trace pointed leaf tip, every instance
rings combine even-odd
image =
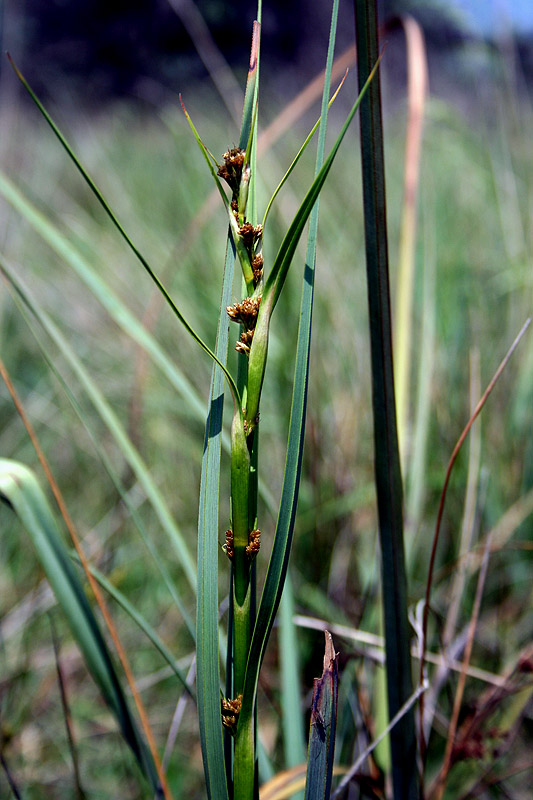
[[[329,631],[325,630],[324,632],[325,636],[325,649],[323,663],[323,674],[331,670],[332,666],[337,654],[336,655],[332,637]]]

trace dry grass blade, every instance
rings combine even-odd
[[[137,689],[135,680],[115,625],[111,617],[99,586],[92,573],[82,547],[74,524],[70,516],[61,492],[52,472],[33,428],[26,414],[13,384],[1,359],[0,360],[0,373],[16,407],[18,413],[30,438],[54,496],[71,538],[94,596],[104,619],[121,663],[132,694],[158,775],[165,800],[173,800],[161,764],[154,737],[143,702]]]
[[[426,51],[422,29],[416,20],[408,15],[400,19],[406,38],[408,81],[408,111],[405,150],[405,166],[400,239],[394,338],[395,370],[395,384],[400,451],[402,463],[405,468],[408,440],[409,394],[411,357],[413,288],[414,281],[418,191],[425,102],[428,91],[428,75]]]
[[[78,757],[72,723],[72,718],[63,671],[60,659],[60,645],[52,616],[50,617],[54,654],[64,720],[67,736],[68,744],[72,760],[77,800],[86,800],[86,795],[82,788]]]
[[[306,762],[277,774],[271,779],[260,787],[259,794],[259,800],[286,800],[286,798],[294,797],[296,793],[304,788],[306,775]],[[346,767],[335,765],[333,768],[333,776],[336,777],[346,773]]]
[[[459,553],[465,557],[460,557],[456,568],[453,573],[453,583],[449,594],[450,598],[442,639],[443,662],[433,678],[431,688],[425,697],[424,736],[428,739],[440,692],[448,677],[450,668],[447,663],[453,660],[453,651],[462,637],[455,638],[458,617],[462,603],[468,568],[470,562],[478,491],[481,451],[481,421],[479,420],[472,428],[469,440],[469,460]],[[476,400],[481,394],[481,382],[479,360],[479,352],[476,348],[470,355],[470,413],[474,412]]]
[[[475,420],[483,408],[494,387],[523,336],[530,324],[532,318],[528,318],[512,344],[482,396],[457,442],[450,458],[440,499],[427,579],[422,630],[420,671],[419,682],[423,683],[424,675],[425,654],[430,603],[430,598],[436,554],[447,491],[453,468],[458,454]],[[422,758],[425,759],[425,743],[423,733],[424,703],[421,697],[420,708],[421,740],[420,745]]]

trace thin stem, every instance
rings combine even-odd
[[[427,632],[430,604],[430,597],[437,550],[445,502],[452,471],[458,454],[474,422],[484,406],[495,385],[520,341],[531,323],[531,318],[528,318],[524,324],[492,378],[458,440],[455,446],[449,461],[440,500],[427,578],[423,619],[419,682],[421,686],[424,680],[425,655],[427,638]],[[425,742],[423,732],[424,706],[422,695],[419,708],[420,718],[420,747],[422,759],[425,759]]]

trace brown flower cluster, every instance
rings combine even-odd
[[[231,529],[227,529],[225,535],[225,543],[223,549],[229,559],[232,560],[234,555],[234,547],[233,549],[234,541],[233,532]]]
[[[240,694],[234,699],[228,700],[222,697],[221,704],[222,722],[224,726],[232,731],[234,730],[238,719],[238,716],[242,706],[242,694]]]
[[[260,304],[261,300],[261,296],[256,297],[247,297],[241,302],[227,307],[227,311],[228,315],[232,321],[242,324],[245,330],[241,334],[240,338],[236,345],[235,349],[248,355],[253,336]]]
[[[258,529],[254,529],[249,535],[249,543],[246,549],[246,553],[250,560],[251,560],[256,556],[260,549],[260,543],[261,531]]]
[[[217,174],[228,183],[234,196],[238,195],[239,188],[241,179],[245,156],[245,150],[238,148],[233,148],[223,154],[224,163],[219,168]]]
[[[245,222],[239,229],[239,233],[247,249],[252,256],[253,247],[262,235],[263,231],[262,225],[253,226],[250,222]]]

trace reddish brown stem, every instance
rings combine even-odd
[[[431,553],[426,588],[423,618],[419,682],[422,686],[424,678],[425,655],[430,604],[430,597],[438,543],[447,491],[453,468],[459,452],[474,422],[483,408],[496,383],[501,375],[518,344],[522,338],[530,324],[532,318],[528,318],[512,344],[482,396],[456,444],[449,461],[440,500]],[[425,758],[425,742],[423,728],[424,702],[422,694],[419,705],[420,715],[420,750],[423,763]]]

